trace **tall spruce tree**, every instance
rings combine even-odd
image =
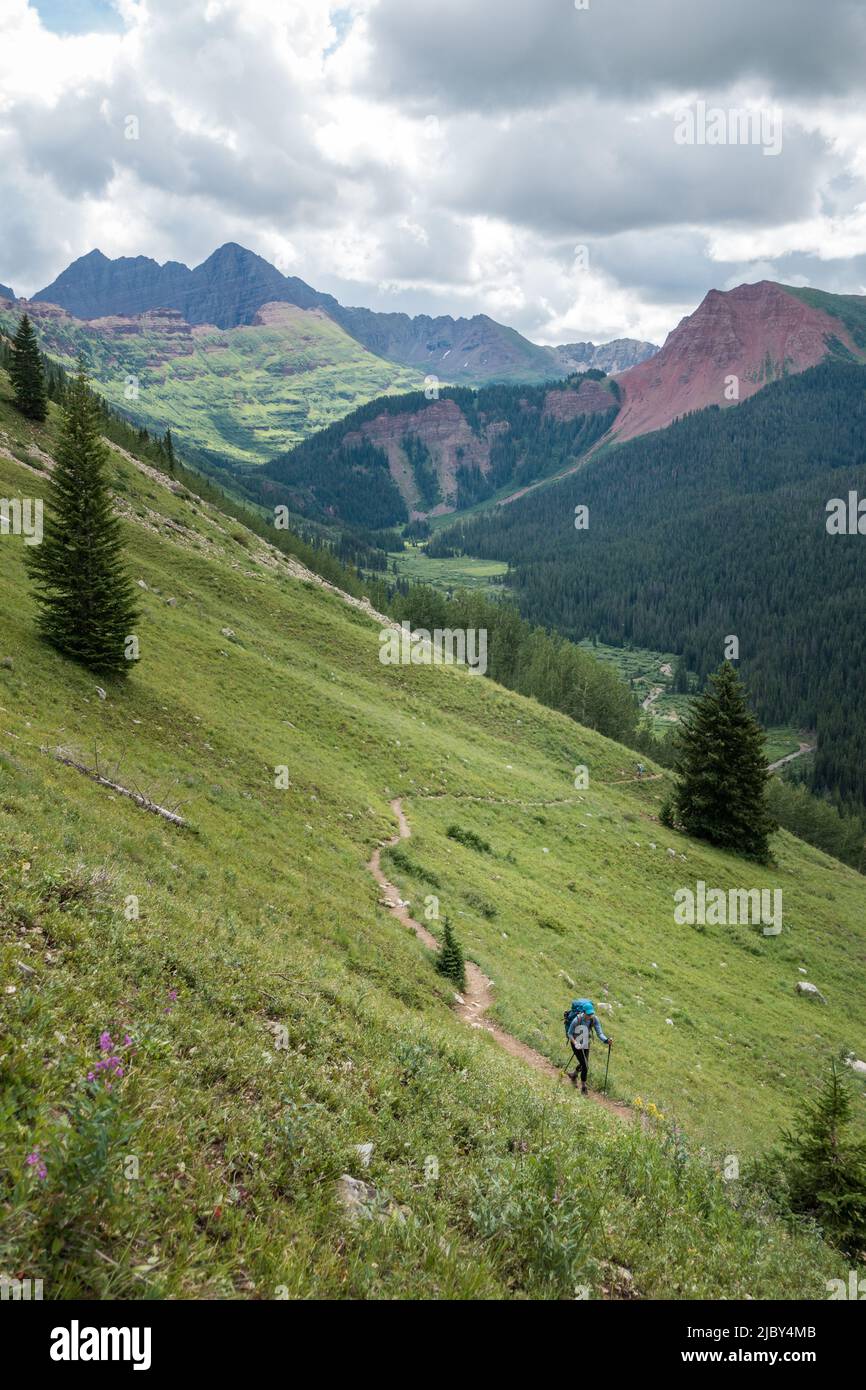
[[[676,766],[678,782],[673,801],[673,817],[687,833],[763,863],[769,858],[768,836],[778,827],[767,809],[767,765],[762,727],[747,706],[745,689],[731,663],[724,662],[685,718],[680,731]]]
[[[128,670],[125,645],[137,617],[132,586],[124,567],[121,524],[113,513],[106,475],[108,453],[101,436],[101,415],[82,367],[66,392],[62,430],[51,483],[43,543],[30,551],[29,566],[40,608],[39,624],[43,637],[58,650],[99,674],[124,673]]]
[[[850,1081],[844,1074],[844,1064],[833,1059],[816,1098],[806,1106],[797,1131],[784,1131],[782,1173],[787,1190],[785,1196],[792,1211],[813,1216],[819,1221],[829,1238],[853,1256],[866,1249],[866,1143],[857,1135]]]
[[[43,421],[47,414],[47,392],[44,368],[36,336],[28,316],[24,314],[20,319],[13,343],[13,354],[10,370],[10,374],[15,394],[15,406],[29,419]]]

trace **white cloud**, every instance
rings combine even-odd
[[[120,0],[123,32],[61,36],[48,30],[27,0],[0,0],[0,280],[31,293],[89,249],[198,263],[223,241],[236,240],[348,303],[436,314],[486,312],[545,342],[630,335],[658,339],[711,287],[754,278],[769,267],[782,278],[820,283],[825,268],[835,289],[862,287],[866,249],[866,123],[859,96],[865,22],[862,7],[839,0],[829,10],[801,0],[732,0],[729,6],[699,12],[692,0],[608,0],[580,13],[562,0],[439,0],[435,6],[381,0]],[[785,117],[784,153],[774,160],[751,148],[701,149],[675,146],[670,128],[673,109],[701,94],[721,104],[781,101]],[[589,267],[574,267],[574,244],[589,246]],[[129,115],[139,121],[139,140],[124,138]],[[740,41],[748,13],[750,43]]]

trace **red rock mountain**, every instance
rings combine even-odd
[[[812,367],[841,345],[857,358],[865,357],[840,319],[810,304],[774,282],[763,281],[724,292],[711,289],[697,309],[671,332],[660,352],[617,377],[624,401],[611,434],[619,442],[668,425],[677,417],[713,404],[723,406],[744,400],[778,377]],[[736,376],[738,395],[733,397],[731,378]]]

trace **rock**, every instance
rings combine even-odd
[[[374,1146],[373,1142],[365,1142],[355,1145],[355,1149],[358,1154],[362,1167],[366,1168],[370,1167]]]
[[[668,848],[667,851],[668,856],[672,859],[676,857],[676,851],[672,848]]]
[[[107,697],[106,691],[101,687],[96,687],[96,692],[100,700],[104,701]]]
[[[674,1021],[670,1018],[666,1018],[665,1023],[670,1026],[674,1026]]]
[[[233,630],[227,627],[223,627],[221,630],[221,634],[226,638],[232,638],[236,635]]]
[[[166,605],[168,606],[175,607],[177,604],[177,599],[174,597],[170,597],[166,599]]]
[[[815,984],[805,981],[798,981],[796,984],[796,992],[810,998],[815,999],[825,1004],[827,1003],[826,999]]]
[[[14,668],[14,663],[12,658],[8,656],[0,659],[0,668],[10,670]]]
[[[603,1259],[600,1264],[604,1272],[605,1283],[603,1287],[612,1298],[622,1300],[635,1299],[640,1296],[636,1287],[632,1273],[625,1267]]]
[[[148,590],[149,586],[147,584],[142,578],[137,581],[137,586],[144,590]]]
[[[355,1178],[348,1174],[344,1174],[337,1180],[337,1197],[350,1220],[360,1219],[385,1221],[392,1219],[402,1223],[406,1220],[404,1210],[390,1199],[382,1197],[373,1184]]]
[[[859,1074],[866,1075],[866,1062],[863,1061],[856,1058],[852,1055],[849,1055],[846,1059],[846,1064]]]

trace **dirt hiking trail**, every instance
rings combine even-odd
[[[769,764],[768,765],[768,771],[774,771],[808,753],[815,751],[816,745],[800,741],[798,750]]]
[[[466,985],[463,993],[455,996],[457,1003],[456,1012],[469,1026],[486,1030],[505,1051],[537,1071],[558,1081],[564,1080],[564,1073],[549,1060],[504,1030],[486,1015],[493,1001],[491,982],[474,962],[466,960]],[[399,797],[389,803],[397,819],[398,833],[375,850],[367,867],[384,893],[384,902],[393,917],[412,931],[428,949],[438,953],[440,948],[438,940],[424,926],[412,918],[407,907],[402,904],[399,891],[385,876],[381,868],[381,850],[411,837],[411,830]],[[634,1116],[631,1108],[591,1090],[587,1097],[620,1118],[631,1120]]]

